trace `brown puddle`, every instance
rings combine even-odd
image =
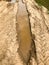
[[[19,25],[19,35],[18,36],[20,41],[19,50],[20,57],[21,55],[23,59],[25,62],[29,62],[28,61],[30,54],[29,54],[31,47],[31,41],[32,43],[30,30],[29,23],[28,15],[25,5],[21,2],[19,2],[19,5],[17,17],[17,21]]]

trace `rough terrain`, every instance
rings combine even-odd
[[[25,5],[26,4],[28,12],[29,12],[29,17],[31,25],[32,36],[32,38],[34,34],[35,38],[33,38],[35,42],[36,49],[37,59],[37,65],[49,65],[49,16],[48,11],[45,7],[41,6],[41,7],[33,0],[24,0]]]
[[[5,1],[0,1],[0,65],[49,65],[49,17],[48,10],[44,7],[43,6],[41,7],[33,0],[23,0],[23,3],[21,2],[10,3]]]
[[[17,52],[18,47],[19,47],[18,43],[17,34],[17,28],[16,30],[17,26],[16,16],[17,12],[17,6],[18,4],[17,3],[13,4],[15,3],[11,4],[10,3],[3,1],[1,1],[0,4],[0,65],[20,65],[21,61],[18,53]],[[22,64],[21,63],[21,65],[22,65]]]

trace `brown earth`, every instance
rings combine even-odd
[[[32,63],[29,65],[49,65],[49,15],[47,9],[44,7],[42,6],[41,8],[37,3],[36,4],[34,0],[24,0],[25,2],[25,4],[24,4],[21,2],[18,3],[20,4],[16,3],[11,3],[11,4],[5,1],[0,1],[0,65],[28,65],[25,63],[29,60],[28,59],[30,60],[28,61]],[[32,38],[34,41],[36,48],[37,61],[35,58],[34,60],[33,53],[34,49],[32,49],[31,57],[31,61],[30,59],[30,57],[29,59],[30,55],[29,51],[31,50],[31,41],[32,43],[31,37],[31,33],[32,31]],[[28,14],[26,10],[26,8],[27,6],[27,9],[29,13],[29,17],[28,19]],[[29,21],[31,24],[31,31],[30,30],[30,26]],[[19,4],[19,8],[18,6]],[[29,20],[30,18],[30,22]],[[35,39],[34,37],[35,35]],[[26,4],[26,7],[25,6]]]

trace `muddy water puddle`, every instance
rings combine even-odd
[[[23,4],[20,0],[19,5],[17,16],[17,20],[19,27],[19,35],[18,36],[20,41],[19,50],[20,55],[24,57],[22,58],[27,62],[29,58],[29,54],[30,56],[29,52],[31,48],[31,36],[29,23],[28,14],[26,9],[25,4]]]

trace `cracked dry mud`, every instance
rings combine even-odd
[[[23,4],[21,1],[21,0],[20,1],[15,3],[11,3],[4,1],[0,1],[0,65],[49,65],[49,14],[47,13],[47,9],[44,7],[37,6],[39,5],[33,0],[23,0]]]

